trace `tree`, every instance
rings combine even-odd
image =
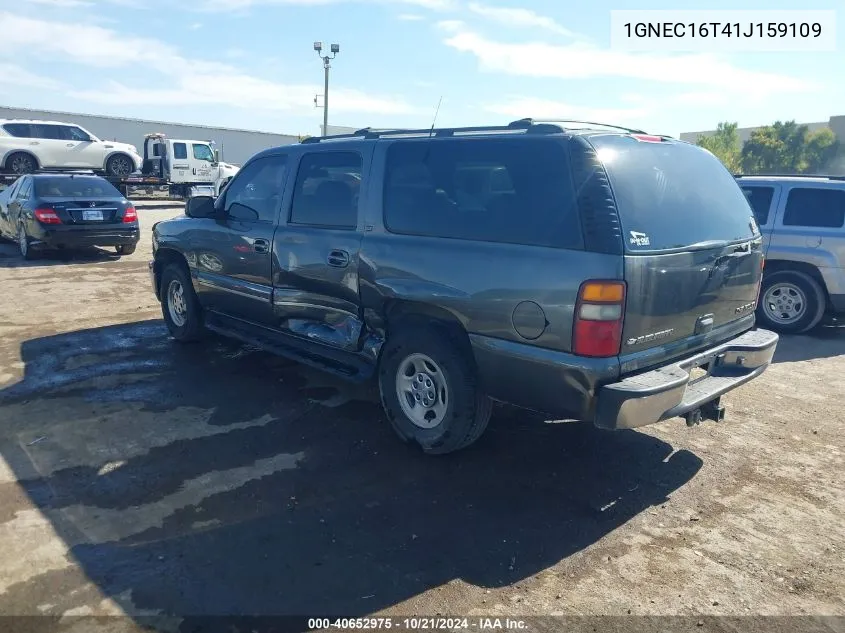
[[[810,133],[807,125],[800,125],[792,121],[782,122],[778,121],[771,125],[753,131],[749,139],[743,146],[741,159],[743,171],[747,173],[783,173],[788,174],[819,173],[832,164],[839,151],[839,143],[831,130],[826,128]]]
[[[839,156],[841,148],[840,144],[835,135],[829,128],[824,128],[811,133],[807,137],[805,147],[805,151],[806,171],[810,173],[823,173],[828,172],[834,167],[836,160]]]
[[[741,149],[737,123],[733,123],[723,122],[718,124],[716,132],[710,136],[699,136],[696,144],[701,147],[705,148],[719,158],[728,170],[732,173],[739,173],[741,164]]]

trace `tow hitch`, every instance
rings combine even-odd
[[[725,415],[725,407],[720,402],[720,397],[706,403],[700,408],[692,410],[684,415],[685,420],[688,427],[692,427],[701,423],[702,419],[712,420],[716,422],[720,422],[724,421]]]

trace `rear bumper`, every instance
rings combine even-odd
[[[116,246],[137,244],[140,239],[140,232],[138,228],[125,228],[119,227],[106,229],[86,230],[75,227],[63,229],[43,229],[32,232],[32,247],[42,246],[52,248],[82,248],[96,246]]]
[[[694,410],[762,374],[771,363],[778,341],[778,335],[767,330],[755,329],[717,346],[703,351],[683,360],[603,386],[599,389],[594,424],[599,427],[609,429],[628,429],[640,427],[683,415]],[[692,381],[690,373],[693,369],[707,367],[707,375]]]

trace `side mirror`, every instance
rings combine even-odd
[[[214,152],[214,161],[215,163],[219,163],[220,161],[220,150],[215,149]]]
[[[215,218],[215,199],[211,196],[196,196],[188,199],[185,208],[185,213],[188,217],[195,218]]]

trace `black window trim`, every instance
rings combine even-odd
[[[782,205],[782,211],[777,221],[779,226],[786,229],[805,229],[815,231],[826,231],[841,232],[845,226],[845,217],[843,217],[843,223],[838,226],[821,226],[805,224],[788,224],[785,222],[787,214],[790,194],[796,190],[812,190],[833,191],[845,196],[845,189],[840,187],[820,186],[814,186],[810,183],[793,183],[785,188]]]
[[[518,247],[542,248],[557,251],[586,252],[583,223],[580,211],[577,204],[577,191],[573,178],[569,154],[564,150],[568,180],[574,196],[573,210],[578,227],[578,236],[579,240],[577,245],[557,246],[529,244],[513,241],[494,241],[478,239],[473,239],[457,236],[439,235],[430,233],[402,232],[396,231],[390,228],[387,218],[387,210],[384,203],[386,190],[388,185],[388,155],[392,148],[398,144],[405,143],[422,143],[431,141],[412,138],[398,138],[386,144],[384,152],[384,176],[380,193],[381,201],[381,221],[385,231],[391,235],[426,238],[435,240],[443,239],[486,244],[491,244]],[[454,137],[432,140],[439,143],[459,142],[481,142],[485,140],[500,140],[507,135],[500,137]],[[522,140],[527,137],[519,136],[518,138]],[[538,136],[535,140],[541,140]]]
[[[313,155],[315,156],[340,153],[355,154],[359,156],[361,163],[361,186],[360,191],[364,191],[364,173],[365,169],[364,154],[360,149],[339,148],[326,151],[306,151],[301,153],[298,158],[295,174],[292,181],[292,190],[286,216],[286,225],[294,227],[315,228],[329,230],[341,230],[353,232],[358,231],[361,221],[361,199],[359,194],[358,204],[355,210],[356,214],[356,220],[354,225],[348,225],[344,226],[313,223],[309,223],[293,222],[292,215],[294,204],[296,198],[298,179],[303,160],[307,156]]]

